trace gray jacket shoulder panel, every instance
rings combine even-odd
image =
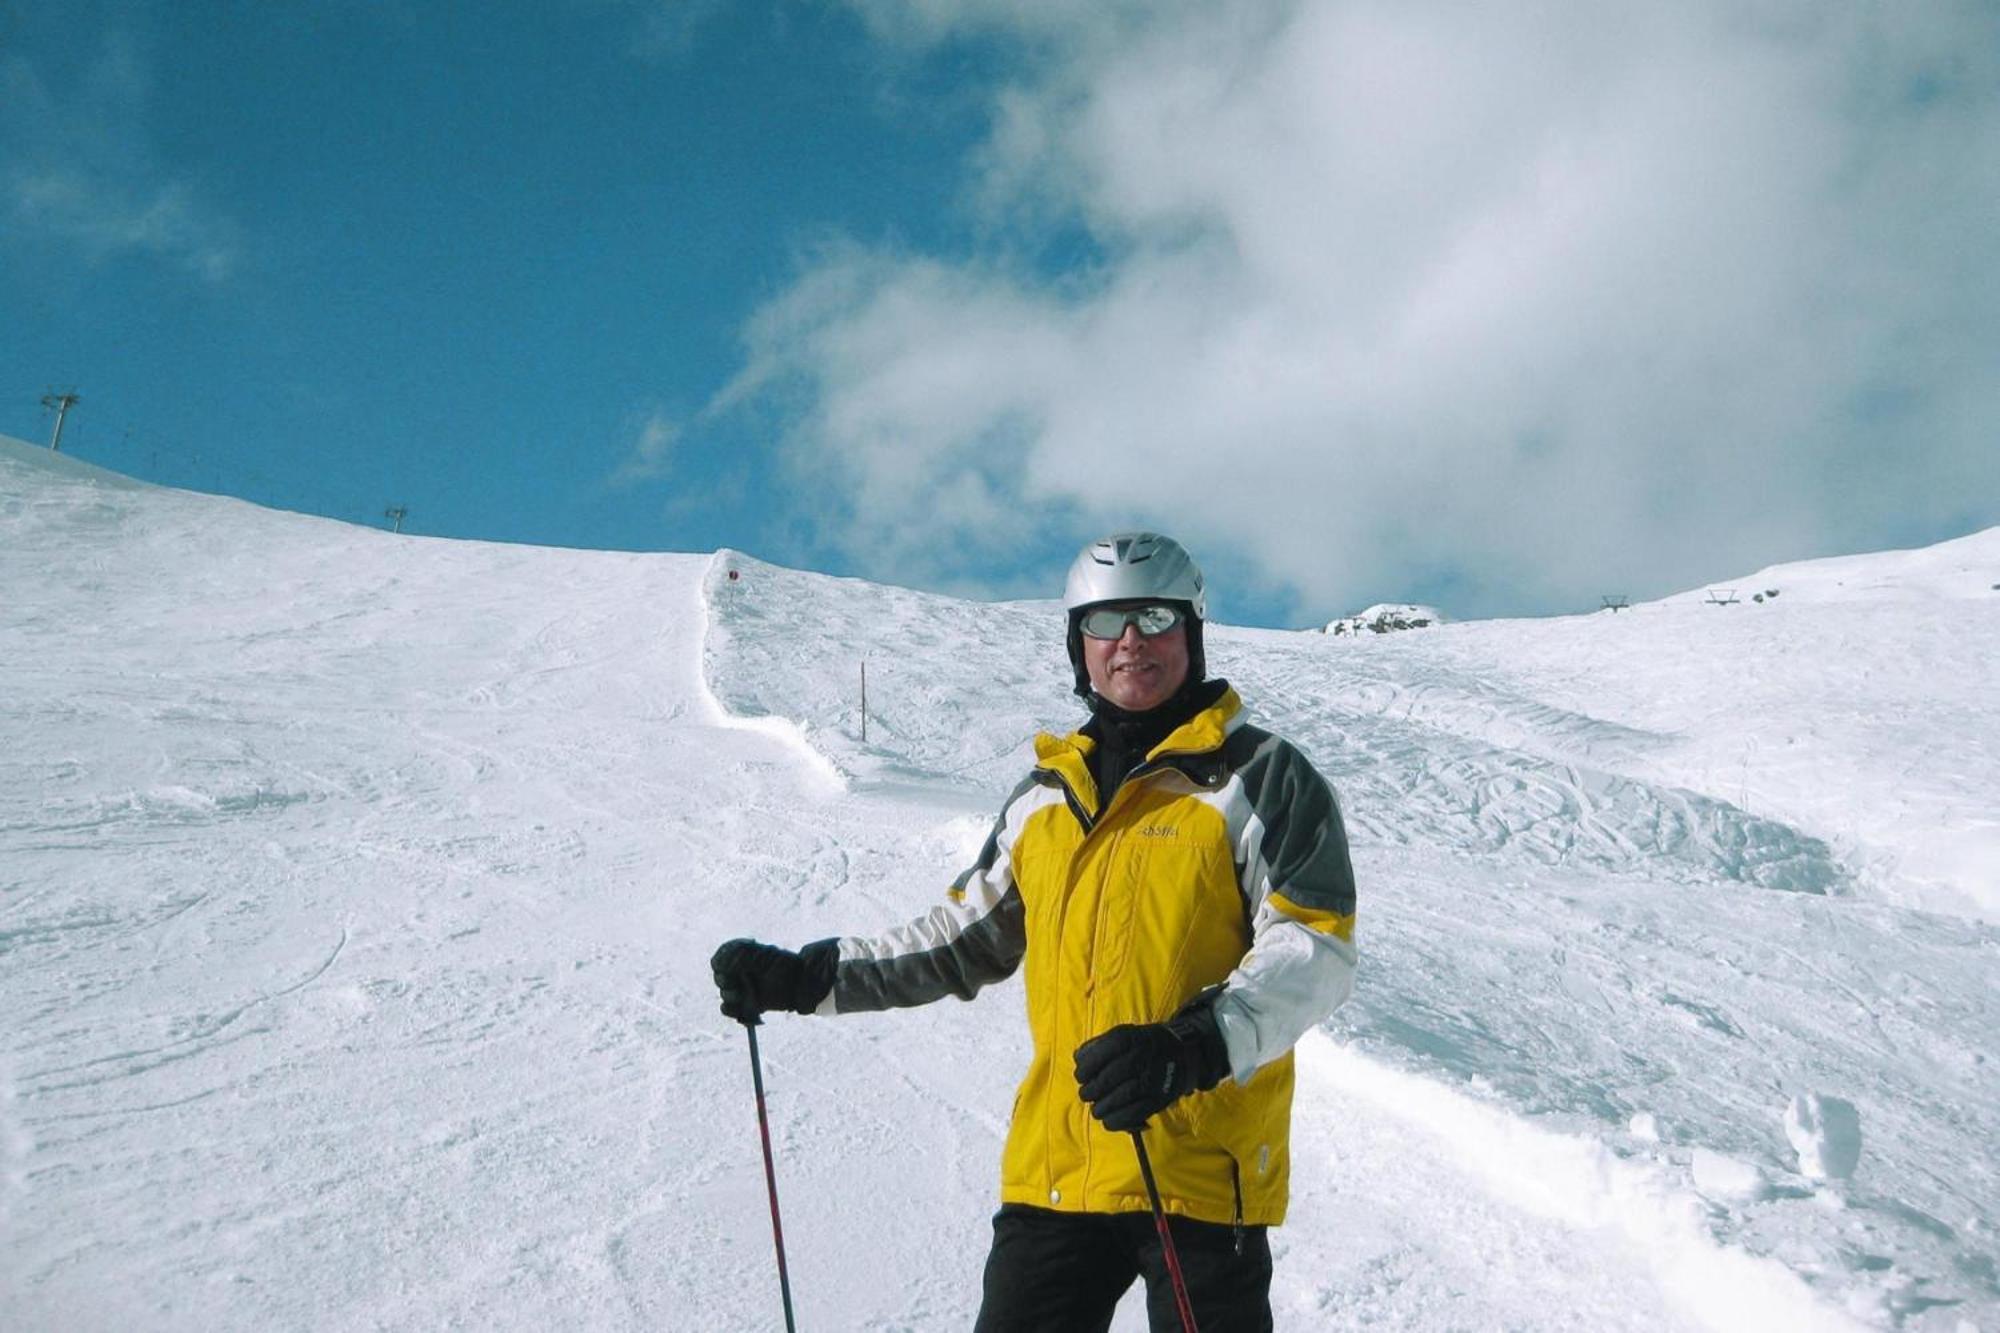
[[[1254,816],[1262,828],[1261,849],[1274,888],[1299,907],[1348,915],[1355,911],[1355,886],[1344,822],[1334,789],[1293,744],[1260,729],[1244,725],[1233,734],[1224,750],[1243,785]]]

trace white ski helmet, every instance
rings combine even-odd
[[[1108,602],[1153,600],[1177,603],[1185,609],[1189,655],[1189,684],[1199,684],[1206,675],[1201,631],[1206,608],[1203,574],[1183,546],[1170,537],[1149,531],[1118,532],[1093,542],[1081,550],[1069,568],[1064,595],[1068,621],[1067,648],[1075,672],[1076,694],[1087,696],[1091,690],[1083,657],[1080,625],[1083,610]]]

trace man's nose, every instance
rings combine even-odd
[[[1136,646],[1144,641],[1144,636],[1139,629],[1136,622],[1129,621],[1124,625],[1119,640],[1120,647],[1129,649]]]

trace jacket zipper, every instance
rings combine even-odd
[[[1050,1111],[1058,1105],[1055,1097],[1056,1063],[1052,1059],[1045,1077],[1043,1121],[1045,1125],[1044,1161],[1051,1164],[1046,1183],[1047,1190],[1052,1197],[1056,1188],[1052,1165],[1056,1157],[1057,1116]],[[1087,838],[1095,824],[1068,781],[1051,766],[1037,770],[1058,786],[1069,809]],[[1074,887],[1075,868],[1073,864],[1068,871],[1070,882],[1065,885],[1063,910],[1057,914],[1058,937],[1055,953],[1059,959],[1062,951],[1061,938],[1068,915],[1067,900]],[[1087,1181],[1091,1174],[1090,1144],[1087,1132],[1082,1140],[1083,1160],[1083,1178]]]
[[[1087,836],[1100,823],[1109,817],[1117,801],[1134,782],[1171,768],[1181,772],[1194,785],[1205,788],[1210,785],[1169,761],[1175,758],[1192,757],[1206,752],[1200,751],[1175,751],[1144,762],[1132,769],[1120,783],[1094,819],[1087,815],[1067,781],[1053,769],[1043,769],[1062,789],[1067,803]]]
[[[1066,781],[1058,774],[1051,772],[1052,777],[1062,789],[1067,804],[1086,836],[1094,829],[1095,822],[1084,809],[1079,799]]]
[[[1231,1153],[1232,1181],[1234,1196],[1233,1239],[1235,1255],[1240,1258],[1244,1254],[1245,1235],[1244,1216],[1240,1166]]]

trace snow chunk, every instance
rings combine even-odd
[[[1763,1173],[1756,1165],[1705,1148],[1696,1148],[1693,1153],[1692,1168],[1694,1184],[1702,1195],[1714,1201],[1751,1201],[1763,1197],[1767,1191],[1767,1183]]]
[[[1859,1162],[1862,1140],[1858,1110],[1844,1099],[1816,1093],[1796,1095],[1785,1111],[1784,1121],[1787,1137],[1798,1154],[1800,1174],[1813,1179],[1845,1179],[1851,1177]]]
[[[1657,1116],[1653,1112],[1639,1111],[1631,1116],[1628,1127],[1633,1138],[1643,1141],[1657,1143],[1662,1137],[1660,1126]]]

